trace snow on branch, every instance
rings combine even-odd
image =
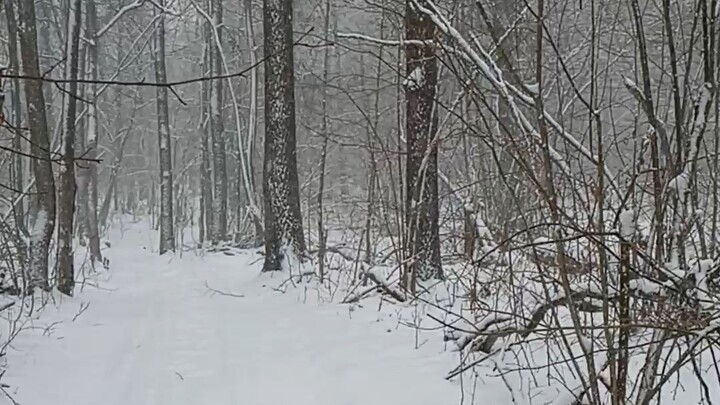
[[[623,76],[623,81],[625,86],[633,97],[640,105],[644,112],[650,124],[655,131],[660,141],[662,152],[670,162],[671,160],[670,149],[666,127],[664,122],[657,117],[651,101],[646,98],[637,84],[627,77]]]
[[[436,41],[414,40],[403,40],[399,41],[395,40],[389,40],[378,38],[373,37],[362,34],[356,33],[338,33],[337,38],[352,39],[373,43],[378,45],[387,46],[401,46],[406,45],[427,46],[434,45]]]
[[[697,106],[697,112],[690,141],[691,149],[688,158],[693,160],[698,157],[700,140],[706,126],[707,114],[709,105],[713,97],[712,84],[706,82],[702,87],[700,97]]]
[[[513,118],[523,131],[535,138],[539,138],[538,132],[518,106],[516,98],[521,100],[524,104],[531,106],[535,104],[533,98],[505,81],[502,70],[496,65],[489,52],[485,50],[478,40],[473,41],[478,50],[477,52],[457,29],[452,26],[447,18],[439,12],[434,3],[429,0],[425,2],[427,6],[422,5],[416,0],[412,0],[413,6],[419,11],[430,17],[440,31],[454,39],[459,46],[458,52],[464,52],[463,57],[475,65],[482,74],[495,89],[503,100],[509,105]],[[597,166],[597,158],[547,112],[544,109],[543,114],[549,124],[573,147],[592,163]],[[570,170],[565,160],[557,150],[550,148],[551,159],[568,175]],[[614,185],[615,176],[605,167],[604,172],[613,190],[619,194],[618,188]]]
[[[94,38],[90,39],[93,40],[100,37],[104,34],[125,14],[130,11],[140,7],[145,3],[145,0],[137,0],[132,3],[120,9],[110,20],[105,26],[98,30]]]

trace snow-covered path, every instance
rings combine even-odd
[[[112,267],[98,287],[89,286],[56,308],[51,306],[8,349],[8,371],[3,379],[14,399],[23,405],[148,405],[152,404],[281,405],[423,404],[436,405],[459,403],[459,387],[442,379],[443,374],[452,364],[452,356],[429,344],[414,349],[415,331],[398,323],[394,314],[364,307],[351,312],[348,306],[317,303],[317,291],[301,286],[283,294],[269,287],[280,282],[259,274],[257,257],[249,253],[231,256],[160,258],[151,253],[152,241],[140,230],[130,230],[111,249]],[[209,288],[245,295],[237,298],[211,292]],[[89,303],[89,307],[73,321],[81,306]]]

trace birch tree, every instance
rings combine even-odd
[[[24,88],[30,134],[31,171],[35,178],[35,191],[32,203],[34,221],[29,242],[29,274],[28,287],[32,289],[37,288],[48,289],[48,257],[50,245],[55,227],[56,211],[55,185],[51,163],[50,148],[46,111],[45,97],[43,91],[43,84],[41,80],[24,80]],[[19,27],[18,31],[20,43],[23,72],[25,76],[37,78],[41,77],[38,57],[37,34],[35,8],[33,1],[19,1],[18,5],[19,17]]]
[[[263,7],[264,48],[265,52],[264,70],[265,100],[265,134],[263,184],[265,219],[265,259],[263,271],[281,270],[284,259],[289,261],[294,260],[292,256],[303,255],[306,251],[300,208],[296,150],[296,137],[292,14],[292,0],[264,0]]]
[[[173,187],[171,141],[169,129],[168,94],[168,88],[161,85],[156,87],[157,124],[159,148],[160,190],[160,242],[159,251],[161,255],[169,251],[175,251],[175,242],[173,224]],[[167,82],[165,56],[165,15],[161,14],[157,20],[157,24],[154,35],[154,66],[156,82],[162,84]],[[165,0],[158,0],[159,10],[154,10],[155,13],[164,13]]]
[[[100,250],[98,216],[98,175],[97,162],[93,160],[97,157],[98,139],[98,125],[97,102],[98,98],[97,85],[91,83],[88,87],[89,102],[88,107],[88,116],[86,142],[88,162],[84,166],[83,175],[85,176],[84,183],[87,187],[87,211],[84,219],[88,235],[91,262],[102,261],[102,255]],[[98,43],[99,39],[97,35],[98,23],[95,0],[86,0],[86,10],[87,26],[86,35],[93,40],[87,45],[88,77],[91,81],[98,79]]]

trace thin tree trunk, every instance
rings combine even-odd
[[[248,172],[245,180],[248,200],[251,210],[255,205],[256,197],[254,193],[255,187],[254,158],[257,127],[258,81],[258,68],[251,69],[251,81],[250,106],[248,124],[248,135],[246,155],[246,167]],[[257,65],[257,59],[254,28],[252,20],[252,0],[245,0],[245,17],[247,44],[249,50],[250,62],[251,67]],[[255,241],[258,245],[262,243],[264,236],[263,226],[261,222],[261,212],[251,212],[255,230]]]
[[[227,178],[223,113],[223,96],[224,84],[222,80],[216,80],[211,83],[210,107],[212,119],[212,143],[213,165],[213,183],[214,195],[213,202],[214,220],[212,232],[212,240],[214,244],[227,239],[227,212],[228,182]],[[211,54],[213,74],[217,76],[222,75],[222,50],[218,48],[222,42],[222,31],[221,26],[223,17],[222,0],[211,0],[214,28],[221,43],[216,45],[211,36],[207,39],[211,41]]]
[[[8,69],[10,74],[20,75],[20,65],[19,60],[17,16],[16,17],[14,0],[5,0],[5,10],[8,29],[8,42],[9,64]],[[23,135],[20,128],[22,123],[22,113],[20,91],[20,80],[16,78],[11,80],[12,84],[11,100],[12,108],[12,119],[11,123],[13,131],[13,149],[17,151],[22,151],[22,139]],[[16,190],[24,190],[23,177],[23,158],[20,153],[13,156],[12,169],[12,175],[13,185]],[[22,233],[26,233],[25,224],[25,214],[24,205],[21,200],[14,208],[15,225]]]
[[[51,59],[44,56],[53,54],[51,51],[54,43],[50,37],[50,32],[48,26],[53,18],[52,13],[52,9],[48,1],[36,1],[35,5],[36,15],[37,33],[40,40],[38,44],[38,60],[40,72],[47,72],[51,75],[54,73],[51,68],[54,63]],[[48,130],[56,126],[56,120],[53,109],[53,94],[51,85],[43,82],[43,86],[44,101],[46,102],[45,109],[46,119]],[[19,9],[23,6],[19,4]]]
[[[66,103],[64,121],[64,132],[62,142],[62,149],[63,160],[59,176],[60,186],[58,192],[58,236],[57,259],[57,287],[60,292],[69,296],[73,296],[74,282],[73,229],[75,210],[75,195],[76,189],[74,163],[75,159],[75,127],[77,104],[78,52],[81,20],[82,16],[81,0],[74,0],[68,14],[66,60],[67,65],[66,72],[71,81],[68,85],[68,92],[65,96]]]
[[[438,120],[434,106],[438,69],[433,46],[406,45],[406,79],[405,83],[407,156],[406,161],[406,222],[409,238],[406,246],[411,258],[409,271],[404,280],[409,290],[414,291],[416,277],[424,280],[443,277],[440,255],[438,186],[437,173],[437,144],[433,141],[437,130]],[[435,35],[435,26],[429,17],[419,12],[408,2],[406,6],[405,27],[407,40],[432,40]]]
[[[75,233],[79,238],[79,242],[82,246],[86,246],[86,239],[88,236],[88,202],[89,162],[84,162],[76,166],[76,180],[77,184],[76,203]],[[82,156],[86,156],[87,148],[86,113],[76,123],[76,141],[75,145],[76,153]],[[79,65],[78,70],[78,78],[86,78],[87,68],[87,57],[86,46],[80,46],[78,56]],[[86,99],[85,93],[85,87],[82,83],[78,83],[78,97],[82,99]]]
[[[201,85],[202,111],[201,160],[201,207],[203,220],[202,233],[200,240],[202,243],[211,238],[211,234],[214,226],[211,159],[210,145],[211,129],[210,90],[211,82],[203,81]],[[202,69],[204,77],[211,75],[210,49],[212,48],[212,38],[210,22],[204,20],[203,25],[203,52]]]
[[[318,205],[318,236],[319,240],[318,261],[318,269],[321,284],[324,280],[324,270],[326,246],[326,241],[323,206],[323,200],[325,181],[325,170],[327,154],[329,132],[328,130],[327,102],[329,67],[329,55],[330,47],[326,46],[323,61],[323,83],[322,106],[322,124],[321,133],[323,137],[322,143],[319,182],[319,187],[317,199]],[[331,5],[330,0],[326,0],[324,41],[325,45],[329,43],[329,25]]]
[[[281,270],[284,256],[303,256],[306,250],[300,208],[296,150],[296,142],[292,14],[292,0],[264,0],[264,11],[265,87],[265,161],[263,173],[264,181],[265,227],[265,259],[263,271]],[[286,257],[290,263],[296,257]]]
[[[50,157],[50,145],[42,81],[26,80],[24,83],[31,142],[30,150],[33,157],[31,167],[35,180],[36,193],[33,198],[34,224],[30,237],[29,250],[29,288],[33,289],[37,287],[47,290],[49,288],[48,281],[48,256],[51,241],[55,227],[56,214],[55,199],[55,186]],[[23,74],[33,77],[41,76],[38,59],[37,35],[35,9],[33,1],[19,1],[19,22],[24,29],[18,30],[20,42],[23,70]]]
[[[168,96],[168,88],[160,86],[156,88],[157,102],[157,116],[159,151],[160,185],[160,232],[159,255],[175,250],[175,243],[173,223],[173,189],[172,166],[171,139],[169,129]],[[156,80],[159,83],[166,83],[165,40],[165,18],[162,14],[158,20],[158,25],[155,32],[154,53],[154,64]],[[165,8],[165,0],[159,0],[158,3],[161,8]]]
[[[87,184],[88,190],[86,224],[88,232],[90,257],[93,264],[97,261],[102,262],[102,256],[100,248],[98,214],[98,177],[97,162],[88,161]],[[98,56],[97,19],[97,13],[94,0],[87,0],[87,33],[95,42],[87,46],[88,60],[88,70],[90,80],[96,80],[98,76]],[[98,136],[97,98],[98,97],[96,84],[90,84],[88,90],[90,101],[88,108],[87,157],[94,160],[97,156]]]

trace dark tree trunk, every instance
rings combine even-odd
[[[211,129],[210,90],[211,82],[204,80],[201,84],[202,112],[201,159],[202,159],[200,172],[201,182],[201,232],[200,239],[201,243],[209,239],[212,239],[211,235],[214,228],[213,195],[210,141],[211,143]],[[211,26],[209,22],[203,21],[203,35],[204,41],[202,65],[202,72],[204,77],[212,75],[211,64],[211,57],[212,39]]]
[[[321,284],[324,280],[325,274],[326,236],[324,221],[324,215],[323,202],[325,182],[325,173],[329,135],[328,126],[327,101],[328,93],[329,57],[330,47],[325,48],[323,60],[323,78],[322,109],[322,123],[321,136],[323,137],[322,142],[319,183],[317,200],[318,206],[318,242],[319,246],[318,253],[318,272]],[[331,4],[330,0],[326,0],[324,28],[324,42],[329,44],[329,24],[331,8]]]
[[[437,131],[438,119],[434,106],[437,81],[437,63],[433,46],[407,45],[406,52],[406,123],[407,145],[406,172],[406,225],[408,232],[407,249],[411,260],[405,276],[405,281],[410,290],[414,291],[416,276],[423,280],[443,277],[440,254],[438,186],[437,169],[437,143],[434,139]],[[435,33],[435,27],[430,18],[415,10],[409,1],[406,7],[405,27],[407,40],[433,40]]]
[[[75,161],[75,127],[77,104],[78,52],[81,20],[82,16],[81,0],[74,0],[68,13],[66,61],[67,65],[66,71],[69,75],[70,81],[65,98],[64,132],[62,142],[62,151],[63,159],[59,177],[60,186],[58,192],[58,235],[57,258],[57,287],[60,292],[69,296],[73,296],[74,282],[74,259],[72,242],[74,225],[76,184],[74,167]]]
[[[5,9],[8,31],[8,42],[9,64],[8,69],[10,74],[20,74],[19,54],[17,33],[18,31],[14,0],[5,0]],[[17,151],[22,151],[22,139],[23,135],[21,130],[22,118],[22,113],[20,91],[20,80],[16,78],[11,80],[12,86],[11,98],[12,110],[12,118],[11,123],[14,135],[13,138],[13,149]],[[16,190],[21,190],[24,188],[23,179],[23,157],[19,154],[14,154],[11,167],[12,173],[12,184]],[[13,206],[15,225],[22,233],[26,233],[25,224],[25,213],[24,204],[21,197],[18,203]]]
[[[169,129],[168,96],[168,90],[165,86],[156,87],[159,154],[160,184],[160,232],[159,255],[175,250],[175,243],[173,223],[173,187],[171,141]],[[158,20],[154,41],[154,63],[156,82],[161,83],[166,83],[165,40],[165,18],[162,14]],[[161,7],[165,7],[165,0],[159,0],[158,3]]]
[[[213,200],[214,220],[214,226],[212,230],[212,240],[214,244],[227,239],[227,198],[228,194],[224,128],[223,115],[223,80],[216,80],[212,82],[211,89],[212,141],[213,167],[213,182],[214,196]],[[222,74],[222,51],[214,39],[214,35],[209,38],[212,43],[211,48],[213,75],[218,76]],[[218,39],[222,45],[222,32],[221,27],[223,15],[221,0],[211,0],[213,19]]]
[[[36,179],[36,192],[33,199],[34,224],[30,237],[29,250],[29,279],[28,286],[31,290],[37,287],[48,290],[48,259],[49,249],[55,226],[56,215],[55,196],[55,186],[50,156],[50,146],[43,88],[42,82],[38,80],[25,80],[24,85],[31,144],[30,152],[34,157],[31,162],[32,172]],[[34,1],[19,1],[19,22],[23,28],[18,31],[21,49],[23,72],[27,76],[40,77],[41,73],[39,68],[35,8]]]
[[[292,0],[264,0],[263,6],[264,50],[266,57],[264,64],[265,102],[265,146],[263,178],[264,184],[265,248],[266,252],[263,271],[281,270],[283,258],[285,254],[304,255],[306,249],[300,209],[299,190],[296,155],[293,42],[292,19]]]

